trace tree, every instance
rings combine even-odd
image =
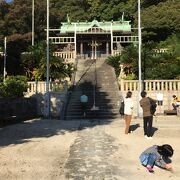
[[[118,77],[120,73],[120,68],[121,60],[120,56],[110,56],[106,59],[106,63],[112,66],[115,70],[116,77]]]
[[[28,48],[28,52],[25,53],[21,55],[22,61],[22,65],[24,68],[26,75],[29,79],[30,80],[44,80],[46,77],[46,53],[45,55],[46,49],[46,44],[43,42],[39,43],[34,45],[35,46],[31,46]],[[55,47],[51,45],[50,48],[50,54],[49,52],[50,58],[49,65],[50,73],[50,77],[52,80],[57,79],[62,79],[66,77],[70,77],[71,79],[71,76],[74,70],[72,64],[66,64],[62,58],[53,56],[54,48]]]
[[[159,3],[155,6],[155,5],[149,7],[142,10],[142,20],[143,34],[144,36],[143,37],[144,41],[150,40],[150,39],[157,42],[161,40],[161,41],[166,39],[169,35],[176,33],[178,33],[180,30],[180,15],[179,11],[180,7],[180,1],[178,0],[171,1],[167,0],[167,1]]]
[[[166,53],[162,53],[158,54],[153,50],[159,46],[159,44],[154,44],[153,42],[149,42],[145,44],[144,43],[142,50],[142,79],[178,79],[180,76],[180,59],[178,54],[177,56],[177,50],[171,51],[171,49],[169,49],[170,51]],[[129,64],[132,68],[131,69],[131,73],[135,74],[137,79],[138,75],[138,52],[137,47],[131,46],[127,46],[122,53],[121,59],[121,63]]]

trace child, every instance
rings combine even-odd
[[[172,161],[168,158],[172,156],[174,151],[172,147],[168,144],[165,144],[161,146],[155,145],[154,145],[145,150],[140,156],[139,158],[141,162],[142,165],[146,167],[148,171],[152,173],[154,172],[153,167],[155,165],[164,169],[168,170],[172,170],[171,162]]]

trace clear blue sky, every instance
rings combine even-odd
[[[6,2],[9,2],[7,3],[14,1],[12,0],[6,0]]]

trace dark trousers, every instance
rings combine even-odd
[[[146,116],[148,117],[143,117],[144,131],[144,135],[147,135],[148,137],[152,136],[152,130],[153,116]]]
[[[81,102],[81,107],[83,112],[86,112],[87,106],[87,102]]]

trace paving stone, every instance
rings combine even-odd
[[[83,124],[81,124],[83,130],[79,132],[78,138],[75,141],[70,150],[70,155],[65,166],[65,171],[67,180],[68,179],[73,178],[74,180],[77,179],[100,180],[106,179],[113,180],[117,179],[117,178],[121,173],[121,168],[114,165],[109,159],[110,156],[117,151],[120,146],[118,144],[118,146],[113,142],[115,141],[112,137],[105,133],[102,126],[95,126],[91,128],[86,129],[83,127],[87,126],[87,122]]]

